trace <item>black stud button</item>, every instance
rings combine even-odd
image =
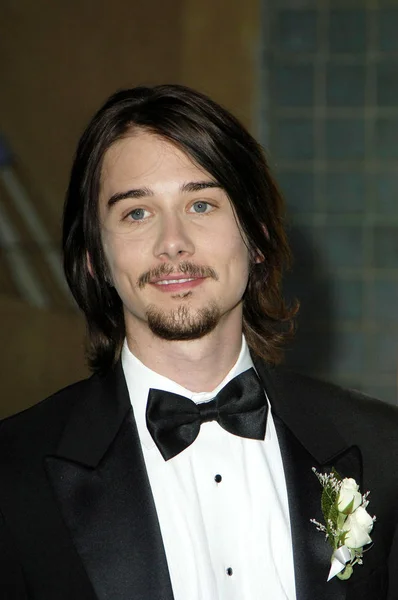
[[[226,570],[226,572],[228,576],[232,576],[233,574],[233,569],[230,567],[229,566]]]
[[[216,474],[214,478],[214,479],[216,483],[220,483],[222,480],[222,476],[220,474]]]

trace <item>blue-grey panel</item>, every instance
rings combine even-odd
[[[386,118],[380,118],[376,120],[375,129],[375,138],[372,146],[373,148],[374,155],[379,158],[398,158],[398,118],[394,117]]]
[[[336,339],[335,344],[335,351],[331,354],[330,361],[330,372],[337,375],[348,374],[354,374],[363,372],[365,365],[365,337],[363,333],[358,331],[343,332],[333,332]]]
[[[289,52],[314,52],[317,47],[317,14],[315,10],[281,10],[278,14],[277,25],[274,34],[274,42],[282,51]]]
[[[379,25],[379,46],[382,51],[398,51],[398,8],[383,8],[378,11]]]
[[[325,125],[326,153],[327,157],[333,159],[360,159],[364,157],[365,149],[364,143],[365,137],[365,125],[363,119],[337,119],[333,118],[326,121]]]
[[[398,226],[380,226],[374,226],[374,265],[379,268],[391,268],[398,269]]]
[[[363,230],[361,225],[355,226],[329,226],[325,225],[314,228],[314,236],[317,248],[317,251],[327,267],[331,275],[335,275],[335,270],[339,268],[361,268],[364,264],[364,249]]]
[[[329,45],[331,53],[350,52],[366,52],[366,11],[361,9],[342,9],[340,10],[331,10],[329,24]]]
[[[313,173],[289,171],[285,172],[279,173],[278,180],[288,208],[288,213],[294,214],[299,213],[307,213],[314,210],[314,178]]]
[[[380,226],[374,226],[374,266],[378,268],[391,268],[398,269],[398,226]]]
[[[371,300],[369,310],[369,317],[380,324],[391,324],[397,322],[398,292],[398,282],[390,279],[385,279],[381,280],[377,279],[374,283],[371,295]]]
[[[312,106],[314,99],[314,69],[313,65],[275,65],[272,76],[272,87],[274,94],[274,101],[276,105],[284,107],[295,107]]]
[[[374,205],[377,212],[381,214],[394,215],[398,215],[398,172],[391,172],[389,173],[379,173],[374,176]]]
[[[394,332],[380,332],[375,333],[372,337],[372,344],[371,344],[373,355],[374,366],[379,373],[394,373],[397,371],[398,359],[398,335]]]
[[[314,124],[312,119],[298,119],[280,119],[276,124],[275,133],[275,137],[273,145],[273,153],[277,158],[292,159],[309,159],[314,157]]]
[[[366,68],[364,65],[356,65],[330,64],[327,66],[326,79],[326,98],[327,104],[334,107],[341,106],[359,106],[363,105],[365,96]]]
[[[362,213],[365,209],[365,181],[364,174],[359,172],[330,172],[325,174],[324,187],[324,194],[326,201],[327,210],[331,213]]]
[[[329,283],[331,291],[332,303],[332,321],[339,322],[346,320],[361,320],[363,313],[363,298],[364,288],[362,279],[344,279],[336,276],[333,281]]]
[[[377,69],[377,101],[380,106],[398,107],[398,60],[388,59],[390,60],[379,63]],[[398,39],[398,30],[396,33]]]

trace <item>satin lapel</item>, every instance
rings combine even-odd
[[[121,366],[104,380],[94,380],[89,394],[84,403],[67,425],[56,456],[46,458],[46,467],[66,524],[70,531],[75,545],[99,600],[120,600],[138,598],[145,600],[173,600],[173,595],[160,530],[135,423]]]
[[[288,496],[293,546],[297,600],[345,600],[349,584],[336,578],[327,583],[332,550],[322,533],[318,532],[314,524],[310,522],[311,517],[323,523],[321,508],[321,487],[312,470],[312,466],[322,473],[329,472],[332,466],[343,476],[355,478],[359,485],[362,480],[362,468],[360,451],[355,447],[349,447],[334,426],[324,415],[312,413],[310,392],[301,396],[304,390],[298,390],[293,379],[285,378],[276,371],[266,369],[263,364],[256,361],[255,366],[262,380],[271,404],[284,466]]]
[[[345,600],[348,585],[337,578],[327,582],[332,549],[325,539],[323,534],[317,531],[315,525],[309,521],[313,518],[323,523],[321,508],[321,486],[311,469],[315,466],[319,472],[330,472],[330,465],[319,464],[314,458],[300,443],[294,435],[275,414],[274,418],[283,460],[288,493],[290,515],[294,557],[297,600],[312,600],[317,597],[326,600]],[[357,451],[355,447],[333,460],[333,465],[339,473],[343,475],[348,474],[354,477],[360,463],[356,459]],[[356,468],[345,472],[345,464],[356,464]]]

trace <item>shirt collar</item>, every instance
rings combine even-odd
[[[228,382],[238,375],[254,366],[250,354],[245,338],[242,335],[242,344],[239,356],[235,364],[222,381],[215,389],[210,392],[192,392],[170,379],[157,373],[143,364],[139,359],[132,354],[125,339],[121,355],[122,365],[137,426],[139,436],[142,444],[149,449],[155,446],[154,442],[146,426],[146,407],[149,390],[151,388],[159,389],[181,395],[186,397],[197,403],[206,402],[213,398]]]

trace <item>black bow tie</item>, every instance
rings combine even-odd
[[[241,437],[264,440],[268,407],[263,389],[253,367],[233,379],[209,402],[197,404],[184,396],[156,389],[149,390],[146,414],[147,427],[152,437],[164,459],[168,460],[181,452],[195,440],[199,433],[201,424],[205,422],[216,421],[227,431]]]

